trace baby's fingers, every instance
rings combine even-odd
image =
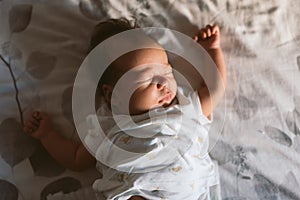
[[[201,37],[199,38],[203,40],[207,38],[207,34],[205,30],[206,29],[201,29],[200,31],[199,29],[198,36]]]
[[[220,29],[219,31],[219,26],[215,24],[211,27],[211,31],[213,35],[219,35]]]
[[[213,35],[213,27],[211,25],[207,25],[206,27],[199,30],[197,36],[198,34],[198,39],[201,38],[199,39],[205,40],[209,38]]]
[[[208,24],[204,30],[206,33],[207,37],[211,37],[212,33],[210,24],[209,26]]]
[[[206,27],[199,30],[194,38],[195,42],[196,41],[206,49],[215,49],[220,47],[220,31],[218,25],[207,25]]]

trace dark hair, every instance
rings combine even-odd
[[[89,51],[90,51],[94,48],[99,44],[108,38],[119,33],[136,28],[138,28],[136,22],[132,23],[128,20],[125,18],[121,18],[117,19],[110,19],[106,21],[102,22],[101,22],[95,26],[94,30],[91,37]],[[107,84],[114,85],[116,82],[120,77],[122,75],[116,68],[112,62],[112,64],[108,66],[101,77],[97,87],[101,92],[101,94],[103,94],[102,87],[103,84]]]

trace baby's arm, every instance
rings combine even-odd
[[[221,80],[216,76],[209,74],[213,77],[209,77],[208,80],[213,78],[214,82],[213,86],[211,87],[210,92],[206,84],[198,89],[198,93],[201,103],[203,114],[208,117],[209,117],[213,110],[221,99],[225,91],[226,83],[226,67],[221,47],[220,46],[220,34],[219,27],[216,25],[211,26],[207,24],[206,28],[200,29],[194,38],[195,42],[196,41],[206,50],[215,63],[218,69],[220,75]]]
[[[86,150],[82,143],[78,143],[72,140],[65,139],[52,128],[50,120],[46,114],[38,112],[34,112],[30,118],[26,121],[24,128],[24,132],[30,135],[35,138],[40,140],[43,145],[54,159],[63,166],[71,170],[76,171],[81,171],[90,167],[95,166],[96,159]]]

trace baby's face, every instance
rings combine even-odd
[[[131,76],[134,80],[127,81],[131,88],[136,88],[130,98],[129,105],[129,111],[131,115],[140,114],[146,112],[154,108],[164,106],[164,107],[169,105],[175,97],[177,89],[177,84],[175,79],[173,75],[172,68],[168,62],[167,54],[164,50],[160,49],[145,49],[132,52],[124,58],[117,60],[117,66],[126,66],[126,71],[132,71],[133,76]],[[124,89],[123,92],[128,93],[128,90]]]

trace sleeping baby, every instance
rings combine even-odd
[[[23,131],[40,140],[49,153],[62,165],[72,170],[80,171],[92,166],[96,166],[104,176],[94,182],[93,187],[99,199],[118,199],[123,200],[154,199],[189,200],[210,199],[209,188],[218,183],[214,166],[208,154],[208,132],[212,118],[212,111],[218,102],[213,100],[215,96],[223,96],[226,80],[226,70],[220,43],[220,33],[217,25],[207,25],[206,27],[198,31],[194,38],[208,53],[215,63],[219,71],[222,80],[210,91],[205,83],[195,91],[179,84],[174,78],[173,69],[168,61],[168,57],[165,50],[157,44],[157,48],[147,48],[135,50],[123,55],[110,64],[101,77],[98,86],[103,102],[97,110],[97,118],[87,117],[89,124],[100,123],[101,129],[94,128],[84,139],[84,145],[64,138],[52,128],[50,119],[45,113],[35,111],[25,124]],[[113,19],[101,23],[96,26],[91,42],[91,50],[106,39],[118,33],[136,28],[124,19]],[[128,98],[128,102],[123,100]],[[93,152],[94,156],[89,152]]]

